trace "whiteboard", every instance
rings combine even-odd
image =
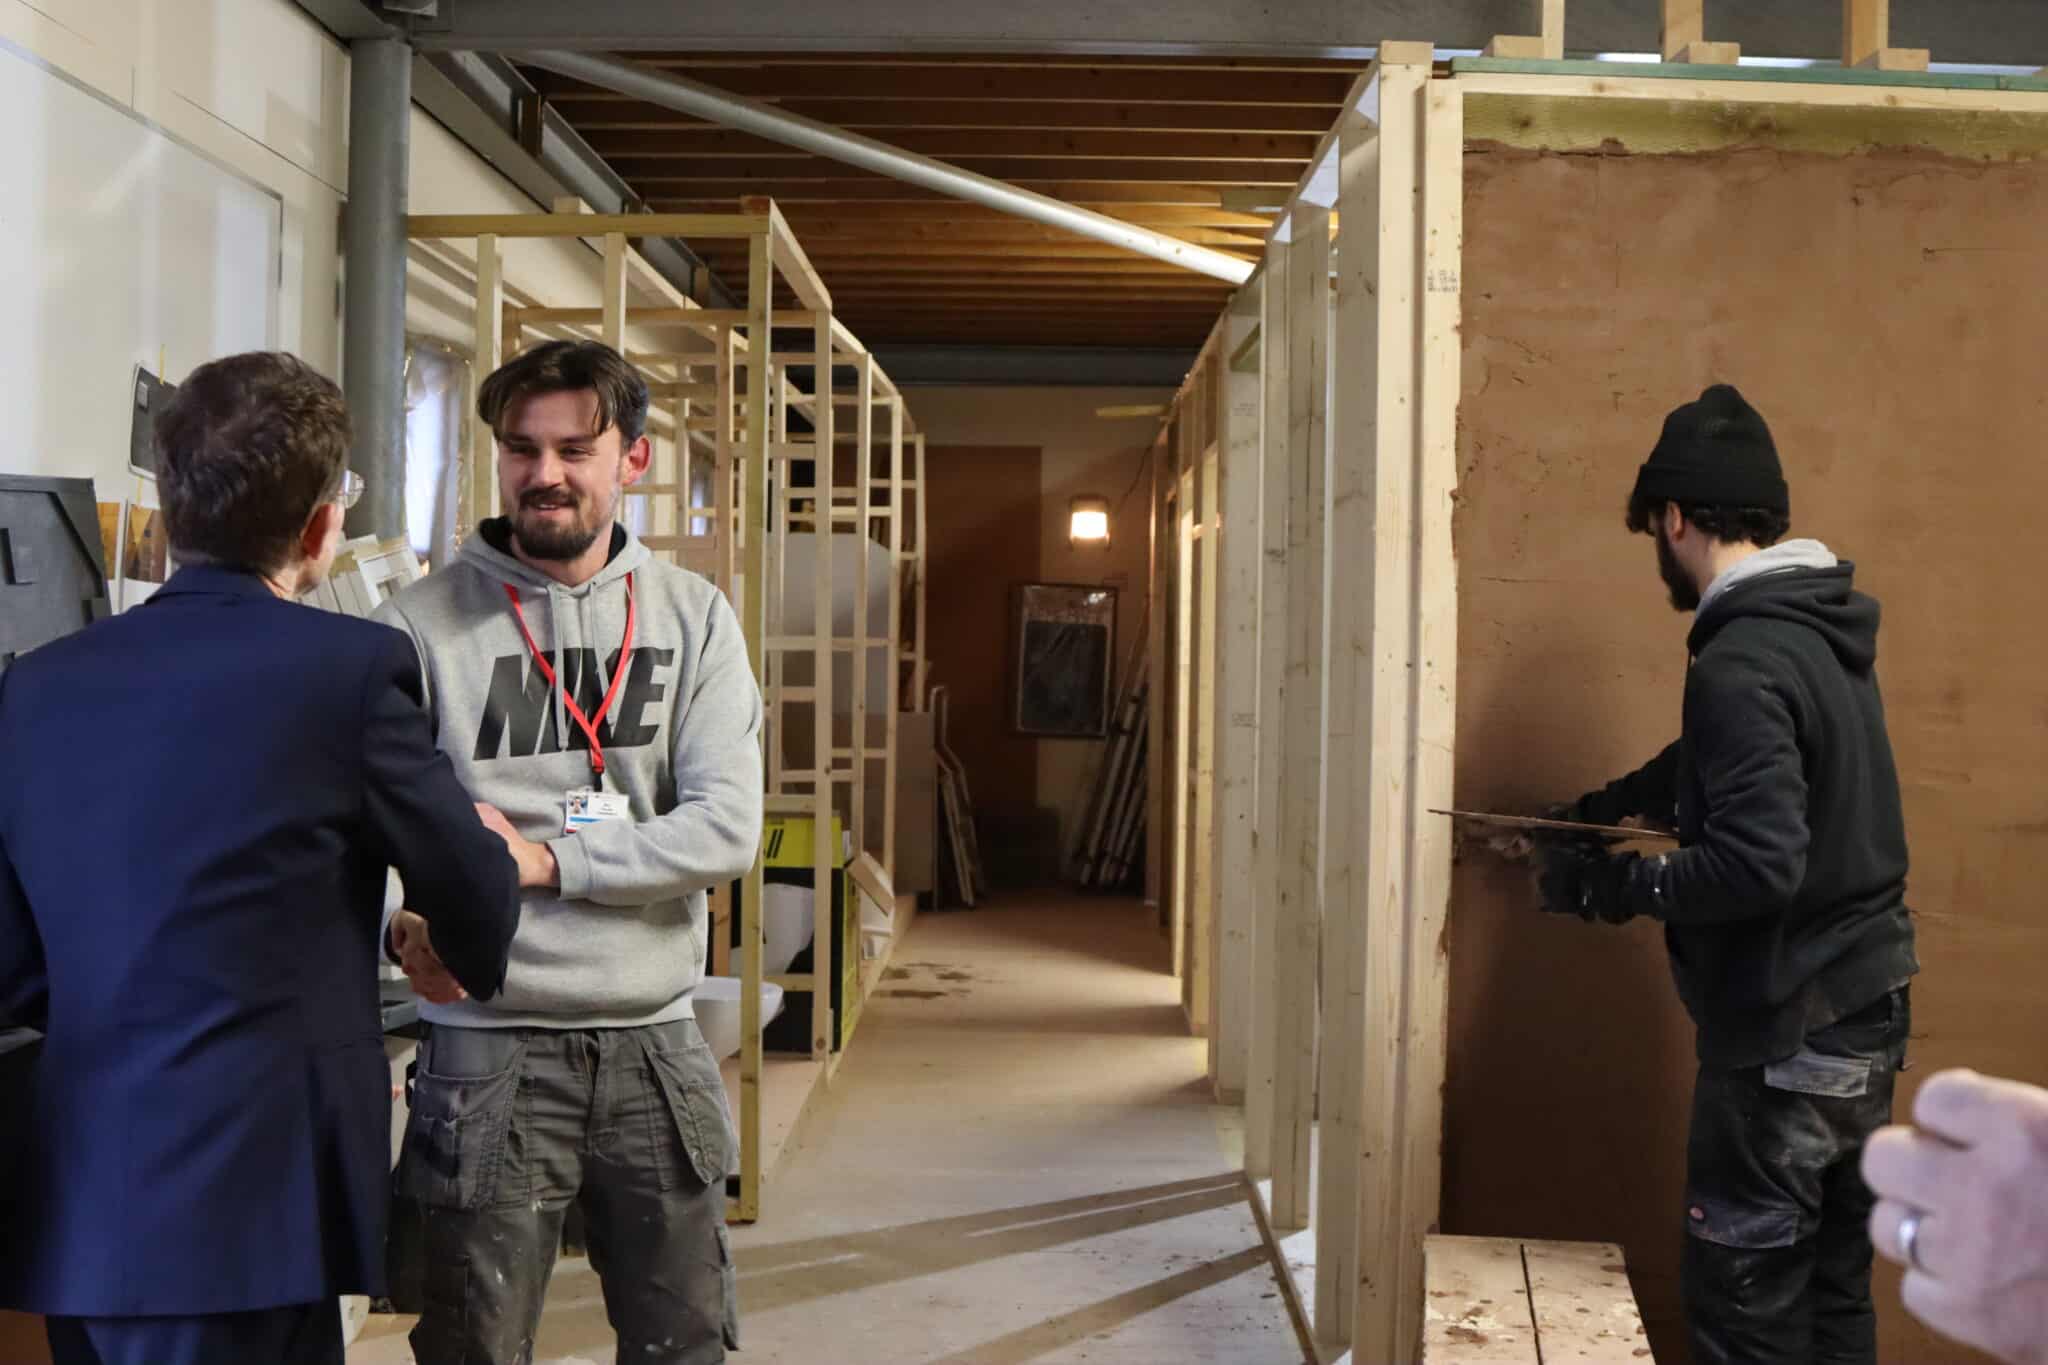
[[[6,326],[0,328],[0,407],[11,431],[0,443],[0,472],[94,478],[102,501],[135,496],[137,478],[127,470],[133,371],[140,364],[175,382],[209,358],[277,346],[281,290],[282,200],[277,196],[9,44],[0,45],[0,264]]]

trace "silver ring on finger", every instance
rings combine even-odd
[[[1923,1274],[1929,1273],[1919,1256],[1919,1237],[1925,1211],[1910,1208],[1901,1218],[1898,1230],[1898,1241],[1904,1260],[1910,1268]]]

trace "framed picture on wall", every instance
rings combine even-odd
[[[1116,632],[1117,589],[1102,586],[1036,583],[1019,585],[1013,591],[1011,649],[1013,673],[1013,725],[1018,733],[1043,737],[1100,738],[1108,732],[1112,704],[1111,655]]]

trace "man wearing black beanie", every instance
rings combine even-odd
[[[1644,821],[1677,829],[1679,849],[1650,857],[1561,840],[1543,848],[1542,907],[1606,924],[1647,916],[1663,922],[1677,988],[1697,1026],[1699,1066],[1688,1151],[1682,1286],[1697,1365],[1859,1365],[1877,1360],[1868,1221],[1874,1202],[1857,1169],[1866,1137],[1889,1121],[1895,1076],[1904,1065],[1915,948],[1903,891],[1908,862],[1897,780],[1875,673],[1878,603],[1853,589],[1853,568],[1815,540],[1781,542],[1790,525],[1790,496],[1767,424],[1733,387],[1717,385],[1670,415],[1628,501],[1627,528],[1654,537],[1659,569],[1675,609],[1694,612],[1680,738],[1644,767],[1558,813],[1591,824]]]

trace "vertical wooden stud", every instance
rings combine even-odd
[[[1927,71],[1931,55],[1925,49],[1898,49],[1890,46],[1889,0],[1843,0],[1844,31],[1843,60],[1844,67],[1889,71]]]
[[[1232,1102],[1244,1094],[1248,1078],[1253,989],[1252,953],[1256,890],[1253,877],[1257,747],[1262,463],[1259,373],[1242,371],[1232,361],[1259,326],[1263,281],[1255,278],[1233,296],[1219,349],[1218,430],[1220,495],[1218,545],[1220,569],[1215,626],[1217,670],[1214,721],[1219,747],[1215,776],[1217,808],[1212,872],[1218,939],[1213,991],[1212,1072],[1218,1097]]]
[[[1274,1175],[1275,1083],[1282,1004],[1278,979],[1282,830],[1284,746],[1288,723],[1285,686],[1290,636],[1288,616],[1289,413],[1289,316],[1288,251],[1284,243],[1269,244],[1262,272],[1260,363],[1261,413],[1258,436],[1262,447],[1259,532],[1261,555],[1258,608],[1256,793],[1253,820],[1253,895],[1252,1007],[1246,1103],[1246,1170],[1254,1181]]]
[[[1278,1230],[1295,1230],[1308,1225],[1317,1046],[1317,972],[1323,901],[1321,830],[1323,815],[1326,667],[1324,632],[1328,571],[1326,537],[1329,451],[1326,426],[1329,385],[1330,266],[1329,213],[1316,205],[1298,205],[1293,214],[1288,266],[1289,313],[1288,382],[1289,463],[1287,720],[1283,764],[1287,787],[1283,796],[1275,987],[1278,1003],[1271,1221]]]
[[[769,366],[773,273],[769,241],[764,234],[749,240],[747,411],[740,520],[746,534],[742,631],[758,685],[765,679],[767,598],[764,591],[767,508]],[[759,850],[743,885],[741,916],[741,1188],[739,1216],[742,1221],[758,1220],[761,1204],[762,1157],[760,992],[763,970],[762,900],[765,886],[763,852]]]
[[[627,307],[627,267],[628,243],[624,234],[614,233],[604,236],[604,280],[602,338],[607,346],[623,354],[625,350],[625,334]]]
[[[887,633],[885,765],[883,808],[884,869],[893,888],[895,883],[898,834],[897,800],[900,775],[900,727],[903,636],[902,604],[903,570],[903,521],[906,492],[904,403],[900,395],[890,406],[889,463],[889,511],[886,547],[890,566]]]
[[[499,367],[504,293],[498,236],[487,234],[476,238],[477,259],[474,350],[471,378],[472,390],[469,411],[474,414],[476,393],[486,378]],[[487,424],[477,419],[472,425],[468,501],[463,523],[466,533],[483,520],[495,515],[498,490],[495,435]]]
[[[829,985],[840,965],[833,950],[832,893],[841,855],[830,835],[835,806],[837,760],[835,728],[831,502],[834,479],[833,343],[830,311],[819,310],[814,313],[813,387],[817,400],[813,411],[814,477],[813,645],[815,801],[813,888],[814,919],[812,1008],[813,1054],[820,1062],[831,1059],[836,1034]],[[794,473],[792,462],[781,467],[785,478]],[[857,942],[842,946],[857,952]]]

